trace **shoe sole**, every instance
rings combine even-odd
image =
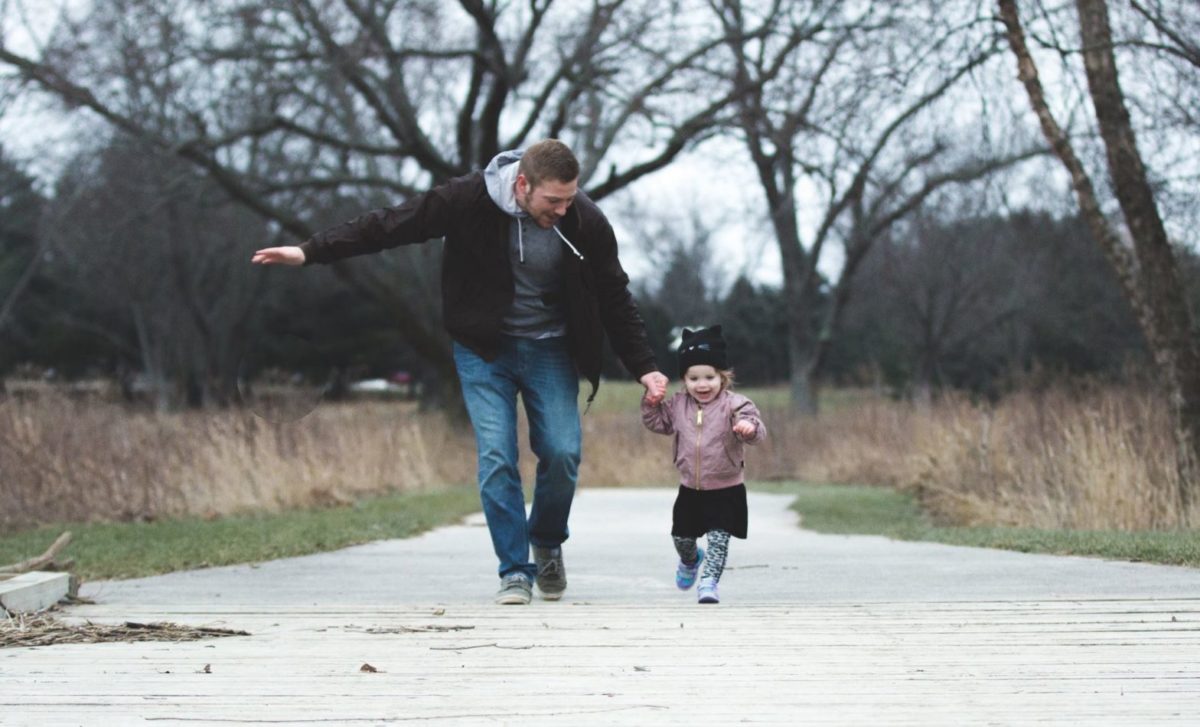
[[[544,601],[556,601],[561,599],[565,591],[550,592],[539,590]]]
[[[496,603],[500,606],[529,606],[529,601],[533,601],[533,591],[527,590],[510,590],[496,596]]]
[[[698,599],[698,603],[703,604],[715,604],[719,603],[719,599],[715,598],[708,597],[704,598]]]

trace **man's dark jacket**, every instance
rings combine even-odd
[[[443,320],[452,338],[490,362],[499,354],[501,322],[514,301],[514,285],[509,256],[510,217],[489,197],[481,171],[451,180],[396,207],[378,209],[316,235],[301,244],[307,264],[327,263],[343,258],[444,237],[442,276]],[[565,307],[570,349],[580,373],[590,380],[593,398],[599,383],[605,332],[619,358],[636,379],[658,369],[640,315],[628,288],[629,280],[618,259],[616,239],[609,222],[598,208],[581,190],[557,226],[583,258],[564,246],[561,293]]]

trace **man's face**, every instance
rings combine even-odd
[[[706,365],[693,365],[688,368],[684,377],[686,388],[689,394],[699,402],[706,403],[712,400],[720,393],[722,386],[720,375],[713,366]]]
[[[524,174],[518,174],[515,189],[518,204],[540,228],[549,229],[558,223],[572,203],[577,193],[577,179],[569,182],[547,179],[534,187],[530,187]]]

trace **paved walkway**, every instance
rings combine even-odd
[[[488,534],[479,517],[411,539],[383,542],[289,560],[84,585],[97,605],[70,609],[73,619],[162,621],[245,629],[253,636],[186,643],[103,644],[0,650],[0,725],[188,723],[401,724],[408,722],[530,724],[1030,724],[1194,724],[1200,702],[1200,570],[891,541],[878,537],[818,535],[799,529],[786,497],[752,493],[750,540],[733,542],[719,606],[700,606],[673,586],[674,555],[667,532],[673,492],[666,490],[583,490],[577,499],[565,555],[571,585],[563,601],[514,608],[490,605],[496,581]]]

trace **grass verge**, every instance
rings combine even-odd
[[[346,507],[236,516],[212,520],[195,518],[135,523],[59,523],[13,534],[0,535],[0,564],[16,562],[42,553],[59,533],[70,529],[74,539],[59,558],[75,558],[74,572],[85,580],[137,577],[193,568],[263,561],[325,551],[381,539],[407,537],[456,520],[479,509],[478,491],[471,486],[427,492],[397,494],[362,500]]]
[[[889,488],[842,485],[818,485],[795,483],[767,483],[754,485],[755,490],[795,494],[793,509],[800,513],[803,527],[822,533],[879,535],[901,540],[930,541],[955,545],[996,548],[1024,552],[1097,557],[1118,560],[1200,567],[1200,530],[1142,531],[1136,532],[1068,530],[1046,530],[1029,528],[940,526],[932,522],[911,496]]]

